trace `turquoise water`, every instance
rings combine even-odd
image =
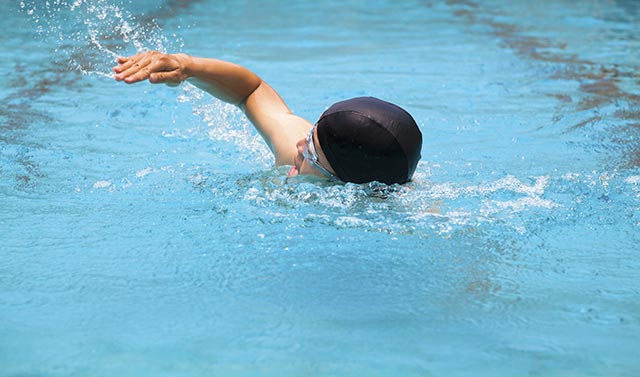
[[[25,376],[638,376],[640,369],[640,2],[619,0],[512,2],[496,1],[330,1],[322,2],[53,0],[0,2],[1,23],[0,146],[0,376]],[[181,88],[115,83],[110,76],[115,56],[133,53],[144,48],[228,59],[251,68],[273,85],[297,114],[313,121],[334,101],[371,94],[402,105],[414,115],[424,134],[423,157],[412,183],[399,187],[326,183],[310,178],[285,179],[287,168],[275,168],[266,146],[238,111],[185,84]]]

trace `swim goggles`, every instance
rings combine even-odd
[[[313,135],[316,128],[318,124],[315,124],[308,134],[306,141],[306,146],[303,152],[303,157],[315,168],[319,171],[325,176],[331,180],[339,180],[335,175],[331,173],[325,168],[320,164],[318,156],[316,152],[313,140]]]

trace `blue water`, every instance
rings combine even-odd
[[[510,2],[502,1],[226,1],[18,0],[1,2],[0,167],[0,376],[640,376],[640,5],[636,0]],[[274,86],[295,112],[313,122],[333,101],[368,94],[400,104],[413,114],[424,134],[423,157],[412,183],[399,187],[329,183],[307,177],[285,178],[287,168],[275,168],[266,146],[237,109],[219,102],[188,85],[175,88],[146,84],[127,86],[110,78],[115,56],[147,48],[228,59],[251,68]]]

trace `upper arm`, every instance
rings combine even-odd
[[[274,89],[269,86],[266,82],[262,81],[256,90],[251,93],[241,105],[242,109],[264,139],[271,150],[274,154],[277,165],[281,165],[292,164],[294,158],[297,153],[296,145],[297,141],[305,137],[312,125],[306,120],[293,114],[282,99]]]

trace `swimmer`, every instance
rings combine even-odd
[[[147,80],[155,84],[159,83],[176,86],[186,80],[221,100],[240,107],[268,145],[275,157],[276,166],[291,165],[288,177],[302,174],[315,175],[338,181],[360,183],[375,181],[389,184],[410,182],[420,157],[422,136],[417,124],[410,114],[398,106],[372,97],[355,98],[335,103],[324,112],[315,124],[293,114],[276,91],[252,71],[233,63],[215,59],[195,57],[184,54],[166,54],[154,51],[148,51],[128,57],[119,57],[114,68],[115,79],[130,84]]]

